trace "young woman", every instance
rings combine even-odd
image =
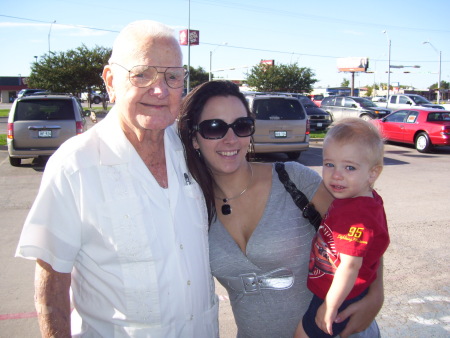
[[[213,274],[228,291],[238,330],[238,337],[292,337],[312,297],[306,286],[309,256],[314,229],[303,216],[282,184],[270,163],[250,163],[246,157],[251,145],[251,137],[254,132],[254,122],[245,98],[236,85],[228,81],[211,81],[198,86],[183,101],[179,123],[179,133],[185,148],[185,153],[190,173],[202,188],[207,206],[210,226],[209,237],[211,270]],[[321,183],[321,178],[316,172],[295,162],[289,162],[285,164],[289,177],[323,215],[333,199]],[[362,330],[368,327],[381,307],[383,298],[382,278],[379,278],[365,298],[340,314],[339,321],[352,316],[343,335]]]

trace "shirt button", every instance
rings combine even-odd
[[[180,249],[183,250],[183,246],[184,245],[180,244]]]
[[[190,320],[193,320],[193,317],[195,316],[191,315]]]
[[[189,279],[187,282],[188,287],[189,286],[191,285],[191,281]]]

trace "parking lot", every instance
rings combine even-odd
[[[391,244],[385,256],[385,304],[377,319],[384,337],[450,337],[450,278],[448,240],[450,236],[450,147],[441,148],[431,154],[421,154],[411,147],[387,144],[384,170],[375,187],[384,200],[390,229]],[[0,337],[38,337],[39,333],[33,302],[33,283],[34,263],[13,257],[23,223],[36,194],[42,174],[43,165],[26,159],[24,166],[16,168],[9,165],[6,147],[0,147],[0,190],[2,194],[0,201],[0,261],[3,268],[0,278]],[[236,332],[231,311],[225,290],[218,284],[216,290],[221,300],[220,317],[221,337],[234,337]],[[309,150],[301,155],[299,162],[321,172],[321,141],[312,141]],[[285,155],[272,155],[261,160],[267,161],[285,160]]]

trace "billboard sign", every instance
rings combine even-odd
[[[273,66],[274,64],[274,60],[262,60],[261,59],[260,64],[263,64]]]
[[[199,31],[197,30],[189,30],[190,40],[190,45],[199,45]],[[188,36],[188,30],[186,29],[180,31],[179,38],[180,45],[188,45],[188,39],[187,34]]]
[[[369,65],[369,59],[366,57],[349,57],[345,58],[338,58],[337,61],[337,65],[338,71],[343,72],[366,72]]]

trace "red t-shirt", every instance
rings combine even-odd
[[[354,286],[346,299],[354,298],[367,288],[376,278],[380,260],[389,244],[389,237],[385,213],[382,198],[373,190],[373,197],[360,197],[334,200],[321,224],[317,233],[313,240],[309,266],[308,287],[313,293],[322,299],[324,299],[331,285],[336,269],[340,263],[339,253],[364,258]]]

